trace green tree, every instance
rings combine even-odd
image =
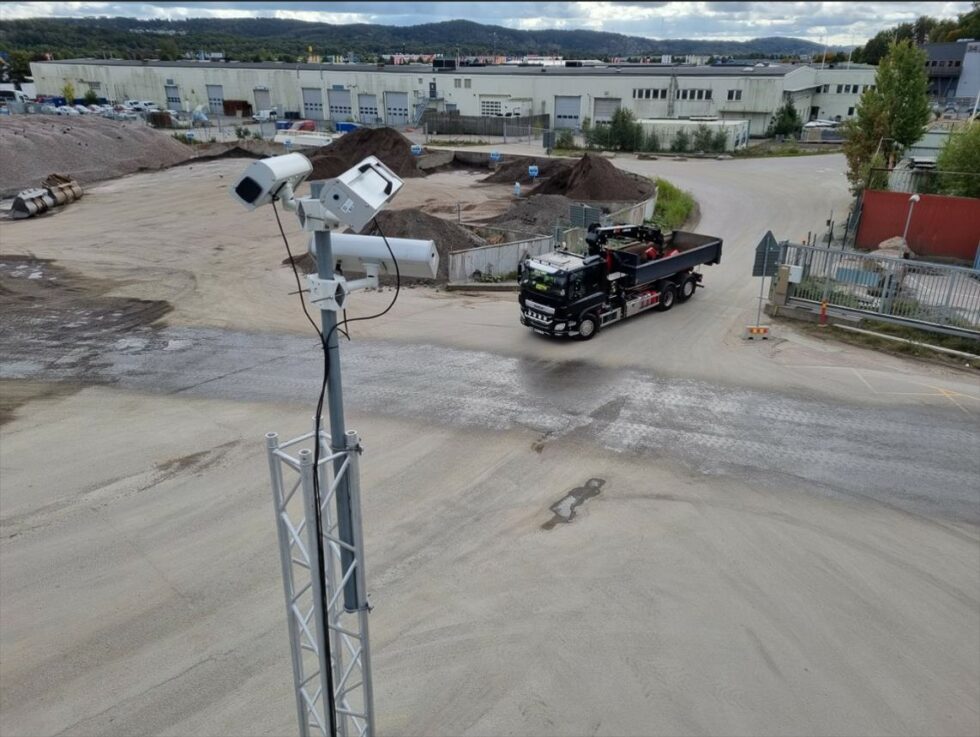
[[[670,149],[673,152],[683,153],[688,151],[690,146],[690,136],[685,130],[681,129],[675,136],[671,144]]]
[[[654,130],[650,130],[644,138],[643,143],[642,150],[646,152],[657,152],[661,150],[659,138]]]
[[[573,131],[566,129],[559,132],[555,142],[555,148],[569,150],[575,148],[575,143]]]
[[[711,151],[719,153],[724,152],[727,146],[727,132],[723,129],[718,129],[713,135],[711,141]]]
[[[173,38],[166,37],[161,40],[159,47],[159,51],[160,59],[166,61],[174,61],[179,59],[181,55],[179,48]]]
[[[701,152],[709,152],[711,148],[712,135],[710,130],[707,125],[700,124],[695,130],[692,140],[692,147],[694,151]]]
[[[778,109],[770,123],[767,133],[768,136],[781,135],[798,135],[802,128],[802,122],[792,101],[788,101]]]
[[[71,81],[66,81],[61,89],[62,96],[66,98],[67,104],[72,105],[75,98],[75,90],[74,86]]]
[[[886,157],[880,163],[890,166],[893,153],[920,140],[929,115],[925,66],[925,53],[913,47],[909,41],[892,43],[887,55],[882,59],[876,74],[876,85],[863,93],[857,106],[855,118],[845,123],[843,129],[845,139],[844,152],[848,162],[848,179],[854,192],[860,190],[868,181],[876,154]]]
[[[613,147],[618,150],[631,151],[641,150],[643,143],[643,130],[641,125],[635,121],[635,117],[631,110],[621,107],[616,110],[610,124],[610,136]]]
[[[980,198],[980,122],[973,120],[963,132],[952,132],[937,159],[937,168],[940,173],[939,186],[942,193],[964,197]]]
[[[84,95],[84,99],[86,103],[90,105],[96,103],[98,99],[98,95],[93,89],[89,88]]]

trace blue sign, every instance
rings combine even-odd
[[[423,149],[422,145],[418,144],[413,144],[411,147],[411,153],[417,156],[422,154]]]
[[[291,139],[286,139],[282,142],[284,146],[287,151],[291,148],[292,143]]]
[[[530,177],[535,178],[539,175],[539,167],[536,165],[530,165],[528,168],[528,173]]]
[[[195,133],[190,131],[186,133],[186,138],[193,140],[195,137]]]
[[[490,160],[495,162],[501,160],[502,156],[499,151],[491,151],[489,156]]]

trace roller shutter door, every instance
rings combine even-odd
[[[223,115],[223,85],[206,85],[209,107],[209,111],[213,114]]]
[[[595,98],[595,113],[594,118],[595,122],[610,122],[617,109],[621,106],[621,98]]]
[[[310,119],[319,120],[323,120],[323,106],[322,91],[318,88],[302,88],[303,110],[304,117]]]
[[[165,85],[165,94],[167,102],[167,110],[179,111],[181,107],[181,101],[178,87],[173,85]]]
[[[555,118],[554,127],[560,129],[576,129],[580,128],[580,120],[581,100],[581,96],[555,96]]]
[[[262,110],[268,110],[272,109],[271,96],[269,89],[255,89],[253,92],[255,103],[255,108],[256,112]]]
[[[380,118],[379,114],[377,100],[377,96],[372,94],[362,94],[358,96],[359,114],[359,120],[364,123],[375,123]]]
[[[385,120],[388,125],[407,125],[409,121],[409,113],[408,92],[384,92],[385,106]]]
[[[351,102],[351,94],[350,90],[342,89],[332,89],[328,91],[329,114],[330,119],[336,121],[346,121],[353,118]]]

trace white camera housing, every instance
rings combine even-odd
[[[229,189],[232,198],[238,201],[248,209],[252,210],[267,204],[278,198],[288,201],[292,200],[295,189],[310,176],[313,169],[311,162],[303,155],[298,152],[259,160],[252,163]]]
[[[395,265],[382,237],[359,235],[335,232],[331,234],[331,249],[335,266],[345,273],[362,273],[395,276]],[[432,279],[438,275],[439,255],[433,240],[410,239],[389,237],[387,241],[398,264],[398,273],[404,277]],[[309,253],[315,257],[314,238],[310,238]]]
[[[356,231],[362,230],[385,206],[403,186],[403,181],[381,161],[372,155],[336,178],[326,182],[319,196],[321,203],[341,222],[349,226]]]

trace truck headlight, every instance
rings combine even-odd
[[[556,331],[561,331],[565,330],[566,326],[566,323],[562,322],[558,323],[554,326]]]

